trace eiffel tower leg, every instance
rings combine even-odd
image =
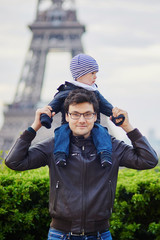
[[[30,59],[27,59],[26,64],[25,62],[24,70],[21,77],[21,81],[19,82],[14,102],[17,106],[26,107],[34,107],[40,99],[40,97],[42,86],[44,75],[45,66],[46,60],[46,51],[37,50],[30,54]]]
[[[81,41],[81,37],[85,30],[85,26],[80,24],[77,18],[76,11],[73,7],[73,0],[51,0],[51,6],[44,10],[39,6],[47,1],[43,0],[37,0],[37,5],[36,16],[35,20],[29,27],[33,34],[30,46],[22,72],[17,88],[14,100],[12,105],[8,106],[8,110],[6,110],[4,114],[5,118],[5,122],[1,130],[0,135],[0,149],[5,151],[9,149],[19,135],[21,131],[27,128],[32,122],[34,118],[35,110],[37,104],[40,100],[41,92],[43,85],[44,74],[46,62],[46,57],[49,51],[55,49],[58,51],[68,51],[71,53],[72,57],[79,53],[83,53],[83,49]],[[63,9],[64,3],[70,3],[70,9],[64,8]],[[47,131],[48,135],[45,136],[49,137],[53,135],[53,130],[52,129],[51,132]],[[56,124],[60,124],[60,120],[54,122],[54,127]],[[39,132],[43,129],[46,134],[46,129],[41,128]],[[42,133],[43,138],[45,133]],[[38,140],[37,135],[36,138]]]
[[[32,101],[32,102],[35,106],[40,100],[42,87],[43,85],[44,74],[45,70],[46,62],[47,51],[45,50],[39,50],[38,53],[33,53],[36,55],[37,59],[36,63],[36,67],[33,71],[33,74],[31,82],[32,86],[32,90],[34,94],[32,94],[29,96]]]

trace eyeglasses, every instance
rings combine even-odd
[[[76,120],[80,119],[80,118],[82,114],[84,118],[88,120],[93,118],[96,113],[89,112],[85,113],[69,113],[68,111],[69,116],[70,114],[71,119]]]

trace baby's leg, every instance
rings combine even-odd
[[[54,153],[54,157],[57,165],[61,166],[65,166],[66,164],[66,160],[69,154],[69,150],[70,136],[71,131],[69,127],[68,123],[67,123],[55,129],[55,136]]]
[[[112,153],[112,147],[111,138],[108,132],[107,128],[105,128],[99,124],[95,123],[95,124],[92,130],[92,136],[94,144],[97,150],[97,154],[98,154],[100,158],[101,164],[103,167],[110,166],[112,165],[112,161],[111,157]]]

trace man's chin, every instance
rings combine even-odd
[[[78,131],[73,134],[76,136],[83,136],[85,138],[89,136],[91,134],[87,131],[81,130],[82,131]]]

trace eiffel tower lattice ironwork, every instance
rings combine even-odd
[[[85,32],[85,26],[79,23],[76,12],[74,0],[49,0],[38,0],[35,20],[29,27],[33,34],[29,50],[25,62],[19,82],[17,86],[15,97],[13,103],[7,107],[7,109],[4,113],[4,124],[2,127],[0,134],[0,150],[6,151],[10,148],[19,134],[32,123],[33,119],[34,119],[35,107],[40,100],[44,76],[47,55],[51,49],[57,51],[70,52],[72,57],[77,54],[84,51],[83,50],[81,39],[82,34]],[[45,3],[51,3],[46,10],[42,8]],[[47,133],[53,135],[53,128],[49,131],[44,131]],[[40,134],[44,136],[41,131]]]

